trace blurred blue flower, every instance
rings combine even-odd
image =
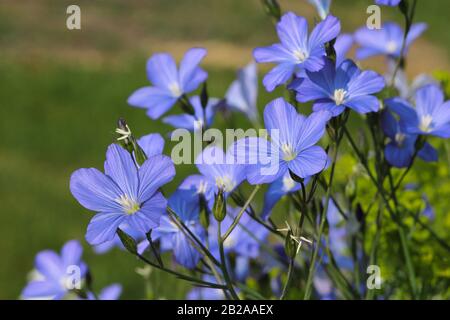
[[[185,53],[178,69],[175,61],[171,55],[167,53],[158,53],[153,55],[147,62],[147,77],[153,86],[149,86],[138,89],[128,98],[128,103],[132,106],[147,109],[147,115],[153,119],[157,119],[171,108],[182,95],[194,91],[203,82],[207,79],[207,73],[198,65],[208,52],[202,48],[192,48]]]
[[[266,228],[249,216],[248,212],[244,212],[238,224],[224,242],[224,250],[226,254],[235,253],[237,256],[255,259],[260,255],[260,247],[261,243],[265,242],[269,232]],[[215,257],[219,258],[219,251],[217,239],[218,233],[217,229],[218,225],[216,220],[212,220],[208,230],[210,245],[210,249]],[[233,208],[228,206],[227,215],[221,224],[222,237],[234,221],[234,219],[242,208],[239,207]]]
[[[348,53],[353,45],[354,41],[353,36],[349,34],[342,34],[337,37],[337,38],[335,42],[334,47],[336,54],[336,65],[339,66],[346,58]]]
[[[317,72],[312,72],[306,71],[308,77],[297,79],[292,83],[291,87],[297,91],[297,101],[302,102],[315,101],[313,111],[327,110],[336,116],[342,113],[346,107],[350,108],[362,114],[379,110],[380,104],[378,98],[372,95],[383,90],[385,83],[383,77],[372,71],[362,71],[350,60],[346,60],[340,64],[337,68],[328,58],[323,69]]]
[[[315,144],[319,141],[325,132],[326,124],[332,114],[326,111],[315,112],[306,117],[298,113],[293,106],[288,103],[282,98],[278,98],[268,104],[264,112],[264,119],[266,128],[270,137],[270,141],[264,138],[248,137],[237,141],[232,149],[238,162],[247,164],[247,180],[252,184],[270,183],[284,176],[289,170],[299,177],[304,178],[311,176],[325,169],[328,161],[328,157],[325,151]]]
[[[262,211],[261,218],[265,220],[269,217],[273,208],[280,199],[285,195],[296,192],[301,189],[301,184],[293,180],[289,172],[286,172],[283,176],[279,178],[269,185],[267,192],[265,193],[263,210]],[[309,179],[310,178],[306,178],[304,184],[306,185]]]
[[[172,251],[176,262],[181,265],[189,269],[193,269],[198,263],[201,257],[200,252],[194,247],[189,239],[186,235],[171,219],[167,213],[161,217],[159,226],[152,230],[152,239],[160,241],[160,247],[162,251]],[[192,197],[190,193],[186,191],[178,190],[169,198],[168,205],[179,217],[188,228],[203,242],[205,238],[205,232],[199,221],[199,208],[198,201]]]
[[[357,59],[361,60],[378,55],[385,55],[392,58],[399,58],[401,53],[404,35],[404,31],[396,24],[392,22],[388,22],[383,25],[381,29],[375,29],[371,30],[364,26],[357,30],[354,36],[357,43],[361,47],[357,49],[356,54]],[[404,54],[407,54],[409,48],[413,42],[415,40],[426,30],[427,26],[424,22],[412,25],[405,42]]]
[[[118,300],[122,292],[122,286],[119,284],[113,284],[109,286],[104,288],[103,288],[97,298],[95,296],[92,292],[88,292],[87,296],[89,300]]]
[[[338,36],[341,27],[339,20],[335,17],[330,15],[324,20],[316,25],[310,36],[308,38],[308,24],[305,18],[297,16],[290,11],[282,16],[281,20],[277,25],[277,32],[281,42],[267,47],[256,48],[254,51],[254,58],[259,63],[276,63],[277,65],[263,78],[263,83],[267,91],[272,91],[279,85],[285,83],[292,78],[295,73],[299,73],[303,69],[311,71],[318,71],[323,67],[324,63],[323,58],[326,54],[325,48],[325,44]]]
[[[450,101],[444,102],[444,95],[441,88],[436,85],[432,84],[423,87],[417,90],[415,96],[415,108],[407,101],[401,98],[392,98],[385,101],[386,106],[399,115],[400,119],[400,124],[402,131],[409,134],[424,135],[430,135],[445,138],[450,138]]]
[[[438,82],[430,76],[426,74],[420,74],[415,77],[411,83],[409,82],[406,73],[400,69],[396,71],[396,76],[394,80],[394,86],[398,91],[400,97],[409,100],[413,98],[416,91],[420,88],[430,84],[438,84]],[[390,59],[388,62],[388,71],[385,75],[385,79],[386,83],[390,83],[392,80],[397,65],[396,61]]]
[[[326,18],[330,11],[331,0],[308,0],[308,2],[315,6],[318,13],[322,20],[326,19]]]
[[[213,146],[209,146],[204,149],[202,153],[197,156],[195,163],[203,178],[196,181],[201,184],[198,187],[201,193],[212,195],[217,194],[220,188],[224,191],[226,196],[228,195],[245,180],[245,165],[236,163],[234,158],[230,149],[224,154],[222,147]]]
[[[399,4],[402,0],[375,0],[375,2],[377,5],[394,6],[398,6]]]
[[[211,126],[213,122],[215,113],[217,109],[219,103],[219,99],[213,98],[208,98],[208,103],[205,109],[202,107],[200,97],[198,96],[194,96],[189,99],[194,109],[194,115],[189,114],[171,115],[163,118],[163,122],[172,126],[176,128],[182,128],[186,129],[190,131],[198,131],[203,130]]]
[[[146,154],[147,158],[158,155],[162,155],[164,147],[165,142],[161,135],[156,133],[152,133],[141,137],[137,141],[138,144],[144,152]]]
[[[237,79],[232,82],[225,95],[226,102],[226,106],[233,110],[235,110],[243,113],[252,121],[258,121],[257,98],[258,88],[257,65],[253,61],[244,68],[239,70]]]
[[[425,204],[425,207],[423,211],[422,210],[422,214],[432,221],[435,219],[435,212],[433,207],[432,207],[430,202],[428,198],[424,193],[422,196],[422,198]]]
[[[83,250],[81,244],[75,240],[70,240],[63,247],[60,255],[51,250],[45,250],[38,253],[35,259],[35,271],[32,279],[22,291],[21,296],[25,299],[61,299],[73,289],[81,286],[81,282],[87,271],[87,266],[82,260],[82,254]]]
[[[385,148],[385,157],[389,164],[395,167],[401,168],[409,166],[415,151],[415,144],[418,136],[414,134],[405,134],[402,130],[399,123],[389,111],[383,111],[381,120],[383,130],[386,136],[391,139]],[[430,144],[426,143],[424,147],[418,152],[418,156],[427,161],[437,161],[437,152]]]
[[[157,226],[161,215],[165,212],[167,201],[158,190],[163,185],[172,180],[175,174],[175,168],[170,158],[162,155],[152,156],[138,169],[129,153],[115,143],[108,147],[105,164],[105,175],[95,168],[79,169],[71,175],[70,188],[73,195],[82,206],[97,213],[90,222],[87,229],[86,240],[94,246],[113,239],[117,229],[124,222],[132,228],[144,233]]]

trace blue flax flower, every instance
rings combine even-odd
[[[357,59],[361,60],[378,55],[385,55],[391,58],[396,58],[400,57],[404,35],[404,31],[396,23],[388,22],[383,25],[381,29],[377,29],[371,30],[366,27],[363,27],[356,31],[355,36],[355,41],[359,44],[360,48],[357,49],[356,54]],[[427,28],[426,24],[422,23],[412,25],[405,42],[404,54],[407,54],[408,50],[411,45]]]
[[[385,134],[391,141],[385,146],[385,157],[390,165],[400,168],[409,166],[415,152],[415,145],[417,138],[417,134],[407,134],[403,132],[400,125],[394,117],[388,110],[382,113],[382,127]],[[417,153],[419,157],[426,161],[437,161],[437,151],[430,145],[427,142],[424,147]]]
[[[71,290],[81,286],[81,282],[85,275],[87,270],[87,266],[82,260],[82,255],[83,249],[78,241],[73,240],[66,243],[63,247],[60,255],[51,250],[45,250],[38,253],[35,259],[35,270],[33,279],[27,285],[22,292],[21,296],[25,299],[63,299]]]
[[[243,113],[252,121],[257,121],[258,117],[257,104],[258,82],[257,71],[257,64],[253,62],[238,71],[238,76],[236,80],[232,82],[225,95],[226,104],[229,108]]]
[[[346,60],[337,67],[328,59],[323,69],[317,72],[311,72],[307,71],[307,78],[298,79],[291,85],[297,92],[297,101],[302,102],[315,101],[313,111],[327,110],[336,116],[342,113],[346,107],[350,108],[362,114],[379,110],[380,104],[379,99],[372,95],[380,91],[385,87],[385,82],[382,76],[372,71],[362,71],[350,60]]]
[[[305,18],[297,16],[291,12],[287,12],[281,19],[277,26],[277,32],[281,42],[267,47],[256,48],[254,51],[254,58],[259,63],[273,63],[278,64],[263,78],[263,83],[267,91],[273,91],[275,87],[286,82],[291,79],[293,75],[304,69],[311,71],[318,71],[323,67],[324,63],[323,57],[326,55],[325,44],[338,36],[341,27],[338,19],[330,15],[316,26],[308,38],[308,24]]]
[[[237,162],[246,164],[247,180],[252,184],[270,183],[284,176],[289,170],[299,177],[304,178],[311,176],[325,169],[329,158],[323,148],[316,145],[325,132],[326,123],[332,115],[327,111],[314,112],[307,117],[298,113],[293,106],[288,103],[282,98],[278,98],[268,104],[264,112],[264,120],[266,128],[270,137],[270,141],[264,138],[252,137],[247,137],[236,142],[233,148]]]
[[[210,146],[205,148],[202,153],[198,155],[195,162],[198,169],[202,175],[202,179],[197,180],[198,186],[200,193],[211,195],[217,194],[219,189],[224,191],[226,196],[229,194],[245,180],[245,165],[236,163],[234,157],[232,156],[231,149],[227,150],[227,153],[224,153],[221,147],[214,146]]]
[[[400,125],[404,133],[420,135],[428,135],[446,138],[450,138],[450,101],[444,102],[444,94],[439,86],[432,84],[423,87],[417,90],[415,96],[415,108],[406,100],[399,98],[386,99],[385,103],[390,109],[399,115],[400,119]]]
[[[203,130],[211,126],[213,122],[215,113],[217,109],[219,101],[217,98],[209,98],[206,108],[203,108],[199,96],[194,96],[189,99],[194,110],[194,115],[189,114],[171,115],[163,118],[163,122],[172,126],[176,128],[181,128],[186,129],[190,131],[198,131]]]
[[[187,268],[192,269],[197,265],[201,257],[200,252],[194,247],[184,231],[180,230],[177,226],[171,219],[167,213],[161,217],[159,226],[152,231],[152,239],[160,241],[160,247],[162,251],[173,251],[175,261],[179,264]],[[205,232],[199,221],[199,208],[197,199],[192,198],[189,192],[177,190],[169,199],[168,205],[179,217],[188,228],[203,242],[205,237]]]
[[[249,216],[248,212],[244,212],[238,224],[230,234],[224,243],[224,250],[226,254],[235,253],[237,256],[254,259],[258,257],[260,253],[260,243],[265,241],[268,235],[268,230]],[[211,253],[219,260],[219,251],[217,239],[218,233],[217,229],[218,225],[217,220],[212,220],[208,230]],[[240,207],[233,208],[228,206],[226,218],[221,223],[221,231],[223,236],[234,220],[241,209]]]
[[[262,219],[267,219],[270,215],[273,208],[280,199],[287,194],[294,193],[301,189],[301,184],[293,180],[289,172],[286,172],[284,175],[270,184],[264,198],[264,205],[261,216]],[[310,178],[306,178],[304,184],[306,184]]]
[[[129,153],[116,144],[111,144],[107,151],[105,165],[105,175],[95,168],[79,169],[72,174],[70,185],[71,192],[81,205],[90,210],[97,212],[88,225],[86,239],[93,246],[113,239],[118,227],[124,223],[144,234],[158,225],[160,216],[165,212],[167,201],[158,190],[162,186],[172,180],[175,174],[174,166],[170,158],[162,155],[152,156],[138,169]]]
[[[396,6],[400,5],[398,4],[403,0],[377,0],[374,2],[378,5],[392,6],[392,7]]]
[[[132,106],[147,109],[147,115],[153,119],[157,119],[171,108],[182,95],[194,91],[200,84],[206,80],[207,74],[203,69],[199,67],[199,64],[206,54],[206,50],[202,48],[192,48],[186,52],[180,64],[178,69],[175,61],[171,55],[167,53],[158,53],[153,55],[147,62],[147,76],[152,85],[138,89],[128,98],[128,103]]]

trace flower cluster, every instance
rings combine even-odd
[[[145,109],[153,121],[179,106],[182,112],[165,116],[161,121],[177,129],[186,129],[197,135],[212,127],[217,116],[238,111],[259,127],[257,63],[271,63],[275,65],[261,81],[268,93],[283,85],[290,98],[277,97],[266,105],[263,112],[265,136],[244,136],[225,148],[216,141],[207,141],[194,161],[198,173],[179,178],[179,185],[165,188],[176,176],[173,159],[163,154],[165,140],[158,134],[150,134],[136,140],[127,125],[120,123],[117,142],[107,148],[104,172],[91,168],[80,169],[71,174],[70,190],[81,206],[95,213],[87,227],[86,240],[100,254],[118,245],[149,265],[197,285],[187,296],[193,299],[287,297],[294,277],[303,277],[301,292],[305,298],[360,298],[370,293],[348,274],[360,272],[370,262],[362,239],[366,234],[368,216],[373,204],[368,208],[355,201],[357,185],[351,179],[343,192],[337,192],[333,183],[341,142],[346,138],[365,175],[376,188],[379,216],[386,210],[395,223],[401,239],[405,238],[402,219],[406,213],[398,203],[397,194],[403,178],[394,184],[393,168],[406,168],[406,174],[418,156],[425,161],[438,161],[438,151],[426,140],[431,137],[450,138],[450,105],[439,86],[431,80],[423,78],[410,87],[407,82],[402,63],[414,41],[426,28],[426,24],[410,24],[405,31],[393,23],[385,23],[381,30],[370,30],[364,27],[351,34],[341,33],[341,21],[331,14],[329,1],[311,1],[322,20],[309,31],[307,19],[289,11],[280,17],[275,27],[280,42],[253,50],[254,62],[244,66],[221,98],[209,98],[206,82],[208,74],[198,65],[207,54],[206,49],[194,48],[186,52],[178,67],[173,57],[166,53],[154,54],[147,62],[147,76],[152,85],[136,90],[127,100],[131,106]],[[24,298],[48,297],[63,298],[69,293],[90,298],[96,297],[87,285],[74,289],[67,286],[67,266],[78,266],[80,283],[87,278],[87,267],[81,259],[81,245],[72,241],[64,246],[60,256],[50,250],[39,253],[36,258],[37,275],[22,292]],[[376,55],[385,56],[391,69],[386,76],[361,68],[357,61]],[[373,152],[368,145],[361,146],[350,131],[349,119],[359,127],[368,126],[364,136],[371,134]],[[118,296],[119,287],[112,287],[100,294],[99,299]],[[282,201],[289,208],[277,215],[272,211]],[[356,62],[347,56],[352,45],[357,43]],[[418,295],[414,276],[410,275],[412,298]],[[259,280],[259,293],[248,286],[249,279]],[[254,201],[260,188],[266,189],[263,201]],[[377,4],[396,6],[401,2],[377,0]],[[410,260],[407,244],[401,242],[406,260]],[[179,268],[172,268],[167,265],[169,255]],[[427,216],[433,210],[426,202]]]

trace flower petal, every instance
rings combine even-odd
[[[312,32],[309,39],[308,46],[311,50],[317,47],[321,47],[327,42],[331,41],[339,35],[341,29],[341,25],[339,19],[329,14],[325,19],[318,24],[316,26]]]
[[[112,178],[120,188],[125,194],[132,197],[136,197],[138,193],[139,182],[137,170],[136,166],[129,152],[124,149],[116,144],[111,144],[108,148],[106,155],[106,160],[104,164],[105,174]]]
[[[174,84],[178,84],[178,73],[175,61],[171,55],[167,53],[157,53],[152,56],[147,62],[147,75],[152,84],[159,88],[163,89],[170,90],[170,86]]]
[[[138,144],[142,149],[148,158],[157,155],[161,155],[163,152],[165,142],[164,141],[163,137],[159,134],[148,134],[138,139]]]
[[[83,168],[76,171],[72,174],[70,181],[70,190],[73,195],[81,205],[90,210],[98,212],[109,211],[121,211],[121,206],[114,200],[118,199],[123,192],[111,178],[102,173],[98,170],[93,168],[87,169]]]
[[[61,259],[54,251],[50,250],[45,250],[40,252],[36,255],[35,262],[35,266],[38,272],[48,279],[51,279],[55,281],[59,281],[59,279],[65,275],[66,271]]]
[[[88,226],[87,231],[85,237],[88,243],[92,245],[97,245],[102,243],[113,239],[116,233],[116,230],[125,219],[126,215],[122,213],[99,213],[92,218]]]
[[[139,211],[127,217],[127,222],[130,226],[132,228],[144,234],[148,233],[152,229],[159,225],[161,216],[166,212],[167,201],[161,193],[157,191],[153,196],[143,203]]]
[[[312,146],[298,154],[297,158],[289,162],[288,163],[289,169],[293,171],[295,174],[301,178],[305,178],[313,175],[325,169],[327,164],[328,158],[327,154],[321,147],[317,146]]]
[[[169,157],[162,155],[155,155],[157,156],[149,157],[139,169],[139,181],[140,183],[139,188],[138,199],[143,202],[152,196],[156,191],[158,189],[165,184],[171,181],[175,175],[175,169],[174,165],[172,161]]]
[[[197,88],[199,84],[205,81],[207,77],[207,73],[202,69],[198,66],[201,61],[207,54],[207,50],[203,48],[192,48],[187,51],[182,60],[180,64],[179,76],[179,80],[182,88],[185,93],[191,92]]]
[[[177,101],[177,97],[175,97],[169,92],[167,90],[154,87],[145,87],[135,91],[127,100],[128,104],[135,107],[143,108],[147,109],[147,114],[150,118],[155,119],[159,118],[163,114],[169,110]]]
[[[63,247],[61,251],[61,258],[64,265],[67,266],[74,265],[78,265],[80,262],[83,251],[83,249],[79,241],[73,240],[68,242],[63,246]]]
[[[308,31],[308,24],[306,19],[302,17],[298,16],[292,12],[288,12],[282,16],[280,21],[276,24],[277,33],[284,47],[288,48],[292,52],[298,50],[307,51]]]
[[[263,79],[263,83],[267,91],[270,92],[274,90],[277,86],[282,84],[286,82],[291,78],[293,74],[295,69],[295,65],[290,62],[286,62],[280,64],[276,66],[268,73],[267,73]]]
[[[332,116],[331,112],[323,110],[323,111],[314,112],[305,119],[302,123],[299,131],[298,140],[296,147],[296,150],[299,151],[309,148],[315,144],[321,139],[325,132],[326,125]]]

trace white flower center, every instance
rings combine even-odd
[[[234,181],[227,175],[224,176],[216,177],[216,184],[218,188],[223,190],[225,192],[230,192],[234,189],[235,185]]]
[[[387,51],[392,54],[396,52],[398,47],[396,42],[392,40],[387,43]]]
[[[334,95],[333,98],[337,106],[341,105],[344,101],[345,99],[345,95],[348,93],[343,89],[337,89],[334,91]]]
[[[283,154],[283,160],[288,161],[294,160],[297,156],[297,154],[294,149],[290,144],[286,143],[281,146],[281,150]]]
[[[404,133],[399,132],[397,133],[396,133],[395,137],[395,141],[397,144],[397,145],[401,147],[403,144],[406,137]]]
[[[181,89],[178,83],[175,82],[169,85],[169,89],[174,97],[179,97],[183,94],[182,93]]]
[[[433,120],[431,115],[423,115],[420,120],[419,129],[424,132],[430,132],[432,129],[432,120]]]
[[[121,205],[125,213],[130,215],[135,213],[136,212],[140,209],[140,204],[134,199],[125,194],[123,195],[122,195],[115,201]]]
[[[293,189],[294,188],[296,183],[295,182],[290,176],[286,175],[283,178],[283,191],[286,192],[287,192]]]
[[[295,50],[293,53],[295,57],[298,61],[299,62],[301,63],[305,61],[308,57],[307,53],[306,53],[303,51],[299,50]]]

